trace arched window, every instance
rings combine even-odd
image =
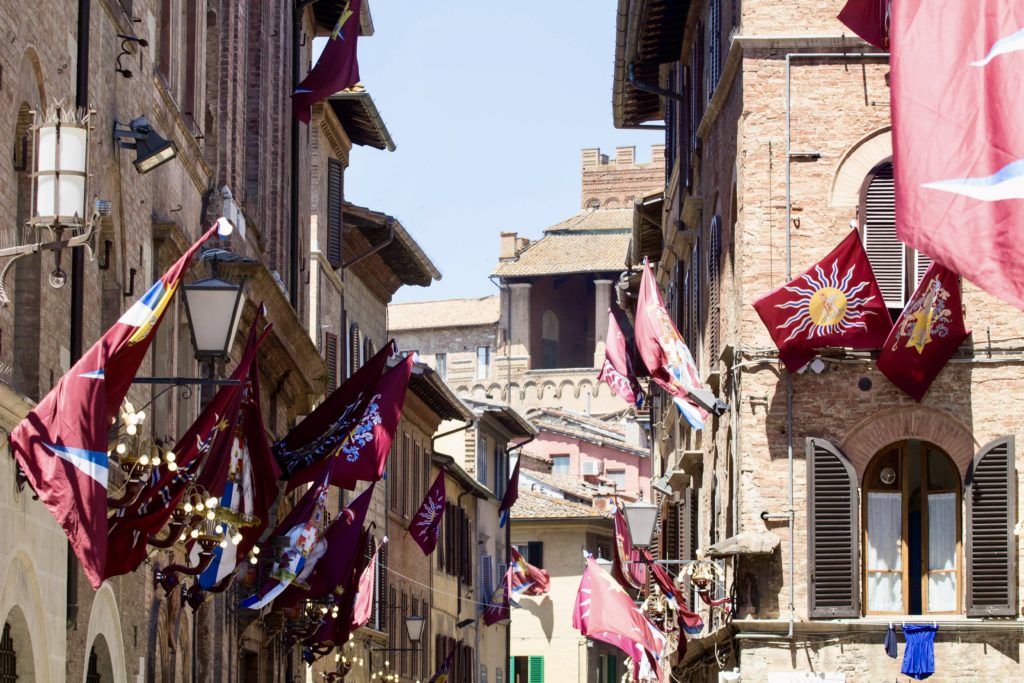
[[[866,469],[863,482],[863,502],[865,611],[870,614],[927,614],[959,612],[961,535],[961,485],[959,473],[947,454],[927,442],[909,440],[893,446],[876,455]]]
[[[10,624],[5,622],[0,640],[0,683],[17,683],[18,678],[17,657],[13,639],[11,635],[11,628]]]
[[[867,176],[861,196],[860,213],[864,246],[887,307],[897,316],[904,306],[931,263],[931,259],[926,255],[908,247],[897,238],[895,222],[895,197],[892,160],[879,163]]]
[[[541,368],[548,369],[559,367],[559,320],[556,314],[550,310],[546,310],[542,316],[542,321]]]

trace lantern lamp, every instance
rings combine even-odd
[[[211,361],[221,359],[227,359],[239,324],[244,304],[241,285],[227,282],[216,277],[211,277],[183,286],[186,312],[189,321],[195,356],[199,361]]]
[[[35,171],[33,179],[34,214],[30,221],[32,225],[59,229],[63,227],[83,227],[86,222],[86,191],[88,148],[88,114],[82,111],[65,109],[57,105],[40,122],[34,125],[35,155]]]
[[[651,544],[659,514],[659,507],[649,502],[640,501],[632,504],[623,506],[623,512],[627,525],[632,545],[638,549],[647,549]]]

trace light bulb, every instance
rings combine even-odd
[[[165,455],[165,460],[169,463],[175,462],[176,460],[176,454],[172,451],[167,451]]]
[[[214,520],[216,516],[213,510],[209,510],[206,516],[208,520]]]
[[[386,668],[390,666],[390,664],[389,660],[385,660],[384,664]]]
[[[251,562],[249,563],[254,565],[257,564],[258,561],[256,557],[254,556],[252,556],[249,561]]]
[[[125,416],[125,422],[129,425],[137,425],[138,421],[137,415],[134,413],[127,413]]]
[[[221,524],[217,524],[215,528],[215,533],[220,534],[222,534],[224,530],[222,525]]]
[[[322,614],[326,614],[328,612],[328,608],[325,606],[320,608],[322,609],[320,610]]]
[[[137,433],[137,429],[136,425],[129,423],[126,428],[126,433],[129,435],[134,435]]]
[[[173,462],[168,462],[167,465],[167,469],[172,472],[175,472],[178,468],[177,464]]]
[[[136,418],[138,422],[144,422],[146,417],[146,413],[143,411],[138,411],[135,415]]]
[[[190,513],[193,511],[193,507],[191,503],[189,502],[185,502],[183,508],[186,513]]]
[[[341,661],[341,655],[336,653],[335,656],[335,660],[336,662]]]
[[[260,553],[260,549],[258,546],[254,546],[252,549],[253,554],[257,555]]]
[[[124,455],[127,451],[127,446],[123,443],[118,443],[115,449],[116,451],[119,455]]]
[[[187,537],[186,533],[182,532],[180,536],[179,537],[179,541],[183,542],[186,541]]]
[[[146,454],[144,454],[140,456],[138,460],[138,464],[144,467],[148,465],[149,463],[149,456]]]
[[[219,544],[220,547],[222,548],[226,548],[227,546],[228,545],[226,540],[222,540]]]
[[[205,511],[205,507],[202,502],[198,502],[195,507],[196,511],[201,512]]]
[[[192,529],[190,533],[191,538],[195,539],[199,536],[199,532],[198,529]]]
[[[152,459],[152,463],[154,467],[158,467],[160,465],[161,461],[160,457],[155,455],[154,455]]]
[[[234,545],[238,545],[243,539],[243,535],[239,532],[237,532],[232,536],[231,541]]]
[[[363,666],[364,662],[364,660],[363,658],[359,658],[359,665],[362,666]]]
[[[216,508],[218,504],[218,498],[210,496],[205,502],[206,506],[210,508]]]

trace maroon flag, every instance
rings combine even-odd
[[[880,49],[888,49],[892,4],[892,0],[848,0],[837,17],[842,23],[867,42]]]
[[[608,328],[605,349],[605,360],[597,379],[606,382],[614,393],[627,402],[639,407],[643,401],[643,395],[636,377],[631,358],[631,346],[627,337],[619,323],[615,314],[609,308],[608,317]],[[623,321],[627,326],[629,321]]]
[[[667,311],[650,267],[645,259],[635,318],[635,337],[637,350],[654,381],[673,397],[677,408],[692,429],[702,429],[707,413],[690,398],[689,392],[703,388],[693,357]]]
[[[104,567],[107,555],[107,527],[108,431],[153,339],[168,304],[172,299],[195,252],[217,231],[226,236],[233,228],[222,217],[173,264],[170,268],[75,364],[9,435],[10,448],[29,484],[63,529],[91,585],[97,589],[105,576]]]
[[[360,32],[360,16],[362,0],[346,0],[339,19],[318,60],[304,80],[297,86],[293,96],[293,115],[301,121],[308,124],[311,118],[311,106],[331,95],[351,87],[358,83],[360,79],[357,57],[357,42]]]
[[[894,384],[916,400],[920,401],[938,374],[970,333],[966,328],[962,308],[959,277],[939,263],[932,263],[892,330],[877,361],[878,368]]]
[[[812,359],[818,350],[827,347],[847,347],[859,349],[880,348],[891,329],[891,321],[856,228],[830,253],[800,276],[754,301],[753,305],[779,350],[780,358],[791,372],[796,372]]]
[[[1024,3],[903,0],[893,3],[891,83],[897,237],[995,296],[1024,309],[1024,240],[1020,239],[1024,215],[1024,128],[1021,124],[1024,93]]]
[[[240,559],[248,552],[266,526],[269,508],[277,494],[276,480],[278,471],[272,460],[266,461],[269,451],[261,454],[259,443],[266,445],[259,405],[257,351],[270,330],[270,325],[260,331],[262,315],[258,314],[252,326],[246,348],[231,378],[242,382],[222,387],[172,449],[176,460],[155,468],[145,488],[131,504],[115,510],[108,523],[107,554],[103,579],[134,571],[147,556],[149,539],[156,535],[171,519],[186,492],[198,476],[203,476],[203,483],[213,486],[216,479],[220,481],[219,491],[226,490],[227,464],[237,457],[248,459],[254,456],[257,467],[234,474],[249,480],[240,484],[249,486],[248,513],[259,518],[258,523],[242,532]],[[202,524],[206,513],[203,509],[192,509],[188,516],[178,519],[178,530]],[[216,556],[227,563],[222,548]],[[251,479],[255,471],[260,475],[259,482]],[[218,581],[212,581],[202,587],[209,587]],[[235,535],[224,530],[229,538]]]
[[[504,527],[509,518],[511,510],[518,498],[518,492],[520,469],[520,464],[522,459],[521,455],[517,459],[508,483],[499,508],[500,523],[500,527]]]
[[[374,492],[375,484],[371,483],[368,488],[359,495],[329,525],[306,558],[305,563],[292,582],[274,602],[274,608],[288,607],[304,599],[323,597],[343,584],[359,558],[363,556],[366,543],[360,543],[365,518]]]
[[[313,466],[333,459],[345,449],[344,457],[357,457],[369,431],[371,437],[375,419],[380,420],[379,406],[371,412],[368,407],[380,393],[380,384],[389,359],[397,350],[392,340],[330,395],[309,415],[273,446],[274,454],[292,489],[297,484],[318,480],[324,471]]]
[[[550,577],[549,573],[528,563],[514,547],[511,550],[512,565],[511,584],[511,591],[513,595],[519,594],[533,596],[539,596],[547,594],[550,588]]]
[[[514,572],[513,566],[511,562],[500,584],[494,591],[484,610],[483,619],[486,626],[490,626],[510,618],[510,596],[512,592],[512,575]]]
[[[641,673],[652,673],[661,681],[661,664],[662,652],[668,640],[639,609],[619,583],[601,569],[593,557],[588,557],[573,611],[573,627],[589,638],[605,642],[623,651],[632,658],[634,666],[634,680],[641,680]]]
[[[613,553],[612,575],[626,588],[637,590],[646,585],[647,578],[646,566],[643,561],[640,551],[633,547],[630,538],[627,524],[618,502],[614,501],[614,523],[615,541]]]
[[[409,525],[409,531],[413,539],[425,554],[429,555],[435,550],[446,503],[445,472],[442,468],[418,509],[414,515]]]

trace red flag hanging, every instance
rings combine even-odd
[[[434,552],[437,543],[446,502],[445,473],[443,467],[413,517],[409,525],[409,533],[426,556]]]
[[[274,453],[289,480],[289,491],[300,484],[319,481],[330,467],[332,484],[354,489],[356,480],[375,481],[380,479],[404,400],[412,360],[406,359],[385,373],[388,360],[396,353],[393,340],[354,374],[285,437],[274,445]]]
[[[197,476],[202,476],[202,484],[213,486],[215,479],[220,481],[220,488],[203,489],[208,492],[226,490],[227,462],[244,455],[259,466],[254,470],[238,472],[237,476],[248,478],[247,513],[260,520],[257,525],[244,529],[238,549],[232,543],[231,554],[239,558],[244,557],[266,527],[269,508],[277,494],[276,478],[280,475],[267,450],[260,456],[260,441],[267,448],[259,405],[257,351],[270,330],[270,325],[261,330],[262,314],[257,313],[243,355],[231,378],[242,382],[222,387],[172,449],[175,456],[174,464],[166,463],[153,472],[150,483],[130,505],[116,509],[109,521],[106,565],[103,576],[107,578],[134,571],[146,557],[150,538],[157,535],[169,521]],[[176,537],[178,532],[203,523],[206,511],[199,509],[178,520],[172,532]],[[217,559],[226,559],[222,549],[218,548]],[[255,471],[259,472],[259,481],[251,479]],[[235,536],[224,529],[226,539]],[[203,586],[208,588],[220,579]]]
[[[1020,239],[1024,215],[1024,128],[1020,123],[1024,102],[1024,5],[1019,2],[925,2],[921,0],[901,0],[893,5],[891,79],[897,237],[999,298],[1024,309],[1024,240]]]
[[[647,579],[646,567],[642,560],[641,553],[632,546],[627,525],[619,504],[613,501],[614,511],[614,525],[615,539],[613,554],[612,574],[621,583],[623,587],[638,590],[646,585]]]
[[[878,369],[898,387],[919,402],[942,369],[969,334],[964,322],[959,279],[956,274],[938,263],[932,263],[891,332],[877,361]]]
[[[512,581],[513,567],[511,563],[505,573],[499,586],[495,588],[487,605],[484,610],[483,619],[486,626],[490,626],[510,618],[510,597],[512,590]]]
[[[351,87],[358,83],[360,79],[357,57],[357,41],[360,34],[360,17],[362,0],[347,0],[336,25],[318,60],[304,80],[297,86],[293,96],[293,113],[296,118],[308,124],[311,118],[311,106],[331,95]]]
[[[707,413],[690,399],[689,392],[703,388],[693,357],[667,311],[650,267],[645,259],[635,317],[635,336],[637,351],[648,369],[653,380],[674,398],[675,404],[692,429],[702,429]]]
[[[389,541],[386,535],[377,546],[369,563],[360,575],[357,588],[357,593],[354,599],[354,606],[351,621],[351,629],[355,630],[369,623],[373,610],[374,587],[376,579],[377,558],[381,547]]]
[[[289,607],[304,599],[318,598],[328,594],[344,583],[358,559],[363,555],[366,545],[359,542],[367,512],[376,486],[372,483],[348,505],[330,524],[317,541],[294,580],[274,601],[274,608]]]
[[[888,49],[892,0],[848,0],[837,18],[861,38],[880,49]]]
[[[108,431],[154,337],[154,333],[194,254],[217,231],[224,237],[231,232],[231,224],[222,218],[185,252],[151,288],[87,351],[13,431],[9,438],[11,450],[29,484],[63,529],[91,585],[97,589],[105,576],[104,566],[107,554],[107,525]]]
[[[643,395],[636,377],[631,358],[631,345],[622,325],[620,325],[615,314],[609,308],[608,317],[608,328],[605,349],[605,360],[597,379],[606,382],[614,393],[624,400],[639,407],[643,401]],[[628,320],[623,320],[624,324],[628,327]],[[632,330],[628,330],[631,336]]]
[[[514,467],[504,494],[499,509],[500,523],[500,527],[504,527],[508,520],[511,510],[518,498],[518,493],[520,469],[520,465],[522,458],[520,454]]]
[[[753,305],[779,349],[780,358],[791,372],[796,372],[812,359],[818,350],[827,347],[847,347],[861,349],[880,348],[891,328],[891,321],[857,230],[853,230],[842,242],[819,262],[790,282],[757,299]]]
[[[539,596],[547,594],[550,588],[550,576],[548,572],[529,564],[513,546],[511,553],[513,571],[511,575],[511,591],[513,595],[518,594],[533,596]]]
[[[649,665],[657,679],[661,680],[661,656],[668,639],[640,610],[618,582],[601,569],[593,557],[588,557],[573,611],[573,627],[589,638],[605,642],[623,651],[632,658],[634,666],[634,679],[638,680],[644,667]]]

